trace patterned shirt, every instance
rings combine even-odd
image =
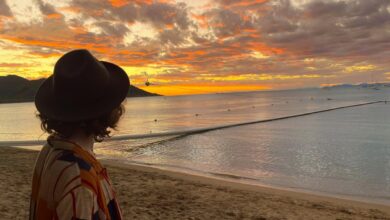
[[[112,220],[123,219],[112,187],[105,168],[98,162],[94,156],[76,144],[63,140],[53,138],[49,138],[47,143],[43,148],[37,160],[33,176],[32,191],[30,206],[30,220],[51,220],[90,219]]]

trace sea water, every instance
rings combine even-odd
[[[101,157],[114,158],[129,162],[148,164],[188,172],[238,180],[250,183],[361,199],[390,204],[390,104],[379,103],[371,105],[357,107],[271,122],[236,127],[181,137],[168,137],[105,143],[98,145],[97,150]],[[313,89],[282,91],[200,95],[192,96],[133,98],[126,100],[126,112],[115,135],[155,133],[167,131],[198,128],[279,117],[360,103],[389,99],[390,89],[375,90],[367,88],[335,88],[333,89]],[[40,130],[38,120],[34,118],[35,110],[33,103],[0,104],[0,140],[9,140],[46,139]]]

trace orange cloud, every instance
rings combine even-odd
[[[109,2],[110,2],[112,6],[117,7],[121,7],[129,3],[142,4],[152,4],[153,2],[153,0],[135,0],[131,1],[125,0],[109,0]]]
[[[130,66],[141,66],[146,65],[152,61],[145,58],[148,54],[147,52],[143,52],[123,49],[116,49],[112,47],[108,44],[100,43],[86,43],[80,42],[76,40],[67,40],[57,39],[59,40],[49,39],[45,40],[37,39],[26,37],[16,37],[0,35],[0,38],[9,40],[25,46],[35,46],[43,48],[49,48],[59,50],[54,52],[43,52],[31,50],[28,54],[39,56],[43,58],[54,57],[60,57],[63,52],[78,48],[82,48],[91,50],[96,54],[119,64],[119,65]],[[97,40],[100,42],[110,42],[103,37]],[[83,29],[77,29],[76,32],[83,32]]]
[[[241,0],[239,1],[233,1],[225,6],[227,8],[242,7],[249,8],[257,5],[262,4],[270,0]]]
[[[247,43],[247,46],[253,50],[261,52],[267,55],[278,54],[282,54],[286,51],[285,50],[281,48],[277,48],[268,46],[265,44],[260,42],[252,41]]]
[[[116,7],[120,7],[126,5],[128,2],[125,0],[109,0],[109,2],[110,2],[112,6]]]
[[[27,67],[30,65],[23,63],[0,63],[0,67]]]
[[[208,17],[205,15],[199,14],[195,14],[193,13],[191,14],[194,19],[198,21],[200,27],[203,28],[208,28],[209,24],[208,23]]]
[[[148,5],[153,3],[153,0],[134,0],[130,1],[126,0],[108,0],[112,6],[117,7],[121,7],[130,3],[133,3],[141,5],[144,4],[148,4]],[[159,0],[154,2],[165,3],[172,3],[175,1],[171,0]]]
[[[76,7],[72,6],[66,6],[64,7],[59,7],[58,10],[66,12],[79,13],[81,13],[81,8]]]
[[[53,14],[49,14],[45,17],[48,19],[61,19],[63,17],[62,14],[58,13],[51,13]]]
[[[33,46],[46,47],[60,49],[67,50],[71,48],[80,48],[81,45],[74,42],[70,41],[54,40],[42,40],[30,38],[25,38],[8,36],[0,35],[1,39],[6,39],[24,45]],[[86,46],[84,45],[82,45],[82,46]],[[102,48],[97,48],[100,49]]]

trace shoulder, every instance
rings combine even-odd
[[[69,163],[77,165],[80,171],[81,170],[89,172],[93,171],[93,169],[92,164],[91,164],[73,151],[71,150],[60,150],[60,153],[56,159],[58,162]]]
[[[61,172],[60,174],[61,182],[64,179],[70,179],[79,178],[82,184],[94,185],[94,182],[97,182],[98,178],[97,173],[91,163],[84,159],[76,153],[72,151],[68,150],[61,150],[60,154],[58,155],[53,164],[54,167],[61,167],[57,171]]]
[[[83,170],[89,172],[93,172],[93,168],[92,164],[71,149],[67,149],[51,147],[51,146],[47,144],[43,146],[43,147],[37,159],[36,165],[41,166],[35,168],[40,168],[46,170],[51,169],[54,165],[57,169],[55,170],[61,170],[61,168],[65,168],[71,165],[75,165],[79,170]]]
[[[89,188],[92,192],[96,192],[97,188],[96,184],[98,181],[98,177],[92,165],[85,160],[74,152],[70,150],[65,150],[61,149],[53,152],[53,154],[48,159],[47,170],[48,184],[50,184],[50,188],[52,187],[53,196],[55,200],[59,199],[64,195],[71,191],[76,189],[80,187],[85,187]]]
[[[61,176],[66,175],[82,175],[87,172],[92,174],[96,173],[93,167],[89,162],[78,155],[74,152],[70,150],[58,149],[53,149],[48,153],[47,153],[45,158],[41,158],[44,160],[44,171],[49,172],[52,176],[57,174]]]

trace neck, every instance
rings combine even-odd
[[[82,132],[77,132],[69,138],[68,139],[73,142],[77,144],[84,149],[92,153],[93,153],[94,138],[93,135],[88,136],[86,135]]]

